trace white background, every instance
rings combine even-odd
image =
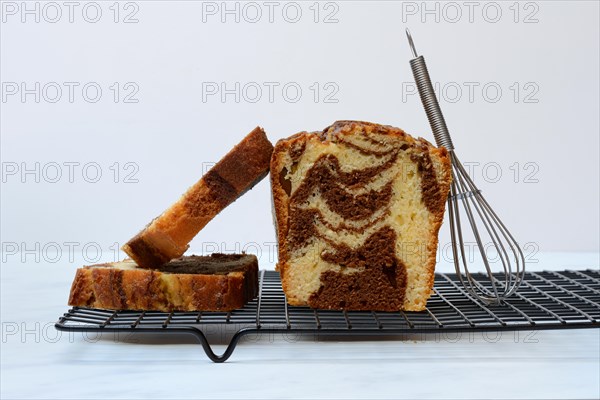
[[[441,87],[439,98],[459,156],[473,167],[473,178],[524,248],[532,269],[599,266],[599,5],[597,1],[473,2],[347,2],[274,2],[271,17],[264,1],[256,6],[229,2],[227,8],[238,12],[222,14],[223,2],[167,1],[97,2],[102,14],[96,23],[96,6],[77,1],[70,21],[69,8],[58,1],[61,17],[45,2],[27,2],[35,14],[23,13],[23,2],[3,2],[0,38],[1,227],[2,257],[2,397],[68,396],[58,388],[70,387],[72,396],[196,396],[185,383],[201,376],[206,395],[230,397],[337,395],[341,397],[419,396],[423,389],[419,376],[446,376],[439,386],[427,388],[426,397],[463,397],[462,377],[471,375],[479,386],[469,384],[474,397],[598,397],[598,330],[541,334],[541,346],[484,343],[456,346],[436,343],[340,345],[251,346],[238,354],[243,363],[208,369],[198,346],[118,347],[108,340],[97,346],[63,337],[56,345],[35,342],[36,323],[49,327],[63,311],[74,270],[81,264],[122,258],[115,250],[169,205],[257,124],[263,126],[272,142],[303,130],[320,130],[338,119],[356,119],[394,125],[433,141],[411,74],[404,28],[411,28],[418,51],[426,57],[433,80]],[[274,268],[274,235],[268,179],[263,181],[215,218],[191,243],[191,252],[245,250],[259,254],[262,268]],[[250,363],[272,379],[299,357],[284,385],[265,390],[253,374],[241,383],[258,391],[251,395],[221,377],[246,375]],[[184,393],[152,385],[180,367],[187,375],[174,375]],[[239,98],[206,94],[206,88],[223,83],[230,89],[240,84]],[[298,374],[314,372],[313,378],[325,385],[335,382],[332,394],[307,385]],[[83,96],[81,88],[90,83],[103,89],[96,103],[93,87]],[[284,85],[300,87],[303,94],[294,103],[295,91],[281,93]],[[349,371],[324,380],[340,364]],[[412,378],[397,368],[411,361]],[[446,224],[440,237],[442,247],[449,243]],[[253,83],[263,88],[261,99],[256,100]],[[276,88],[271,102],[265,81]],[[62,95],[54,104],[56,86],[62,87]],[[66,384],[67,377],[76,377],[78,384]],[[71,103],[67,83],[75,87]],[[27,383],[34,376],[41,389]],[[22,331],[5,336],[15,325]],[[22,97],[22,88],[34,91]],[[115,81],[120,89],[115,102]]]
[[[103,260],[113,260],[112,243],[122,244],[169,205],[248,132],[260,124],[273,142],[302,130],[320,130],[337,119],[359,119],[394,125],[434,141],[414,87],[404,29],[410,26],[418,51],[426,56],[433,81],[441,83],[440,100],[460,158],[473,164],[473,177],[520,243],[529,243],[528,251],[598,251],[599,245],[599,43],[598,2],[481,2],[469,7],[460,3],[383,2],[293,3],[278,3],[270,9],[262,3],[228,3],[227,8],[239,12],[226,15],[222,3],[146,1],[120,5],[116,24],[113,2],[98,2],[102,15],[94,24],[96,8],[83,2],[73,8],[71,24],[68,7],[58,3],[63,16],[55,23],[57,9],[38,2],[39,15],[24,13],[21,3],[3,2],[1,79],[3,84],[1,157],[3,169],[1,231],[4,251],[41,248],[56,251],[56,243],[64,255],[89,243],[89,257],[100,246]],[[192,251],[230,250],[269,251],[274,242],[268,179],[264,181],[211,222],[192,242]],[[240,82],[239,98],[203,93],[213,82],[231,89]],[[35,82],[40,83],[38,104],[34,94],[10,94],[16,84],[35,91]],[[85,83],[99,84],[103,96],[94,104],[95,89],[88,89],[88,101],[82,93]],[[303,90],[297,103],[293,87],[284,98],[282,87],[290,82]],[[262,98],[251,104],[256,95],[252,82],[262,87]],[[57,96],[52,81],[62,88],[62,97],[55,103],[49,102]],[[136,103],[122,102],[137,86]],[[76,82],[72,104],[66,82]],[[116,104],[111,86],[117,81],[120,87]],[[272,104],[265,81],[275,86]],[[449,243],[443,226],[441,244]],[[298,6],[302,13],[298,23],[294,21]],[[123,23],[128,14],[138,23]],[[333,96],[325,103],[325,95],[338,88]],[[40,173],[23,174],[25,168],[36,170]],[[320,87],[316,103],[314,82]],[[75,163],[71,179],[68,163]],[[93,184],[99,169],[102,177]]]

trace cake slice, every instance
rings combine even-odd
[[[70,291],[69,303],[72,306],[118,310],[151,310],[167,312],[174,311],[230,311],[241,307],[258,294],[258,262],[256,256],[243,254],[213,254],[209,256],[186,256],[172,261],[155,270],[138,268],[132,259],[114,263],[92,265],[78,269]]]
[[[125,244],[122,248],[141,268],[157,268],[173,259],[182,256],[189,246],[188,244],[204,226],[226,207],[261,180],[267,175],[273,147],[262,128],[257,127],[249,134],[214,166],[175,203]]]
[[[278,268],[289,304],[325,309],[370,310],[392,311],[403,310],[416,311],[423,310],[432,291],[438,234],[442,222],[451,180],[450,156],[445,148],[436,148],[424,139],[415,139],[400,129],[366,122],[340,121],[320,132],[297,134],[276,144],[271,162],[271,177],[278,242]]]

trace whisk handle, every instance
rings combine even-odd
[[[452,151],[454,148],[447,126],[439,105],[427,68],[424,57],[419,56],[409,61],[419,94],[433,133],[437,146],[443,146]]]

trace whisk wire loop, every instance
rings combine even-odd
[[[519,245],[489,204],[468,174],[455,153],[453,144],[430,79],[424,57],[417,54],[412,36],[407,28],[407,35],[414,58],[410,63],[418,90],[437,145],[445,147],[449,152],[452,168],[451,172],[452,180],[449,196],[447,201],[451,235],[454,266],[461,283],[472,296],[487,304],[500,304],[508,297],[516,292],[524,277],[525,267],[525,258]],[[473,236],[488,279],[485,283],[477,280],[469,270],[470,261],[465,250],[467,244],[463,235],[463,226],[468,224]],[[493,248],[502,268],[504,279],[499,279],[492,270],[491,256],[488,252],[488,243]],[[461,213],[467,218],[461,222]]]

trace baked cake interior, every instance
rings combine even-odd
[[[423,308],[431,290],[438,230],[443,216],[449,181],[449,167],[446,149],[436,149],[424,140],[412,138],[399,129],[372,124],[341,122],[320,133],[303,133],[289,139],[283,147],[276,146],[273,166],[278,172],[274,186],[279,186],[284,193],[275,194],[276,207],[286,203],[286,209],[278,212],[280,234],[280,268],[286,293],[291,304],[306,304],[318,308],[372,309],[383,310],[418,310]]]

